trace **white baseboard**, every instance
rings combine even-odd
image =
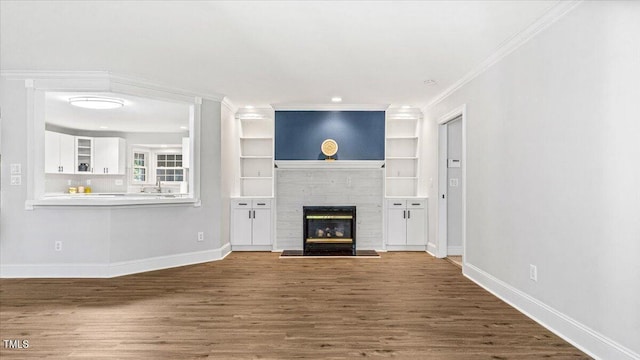
[[[589,355],[597,359],[640,359],[640,355],[553,308],[470,264],[466,262],[463,266],[463,274],[468,278],[546,328]]]
[[[171,255],[143,259],[105,264],[20,264],[16,265],[10,264],[0,266],[0,278],[109,278],[131,274],[195,264],[223,259],[231,252],[229,244],[226,244],[217,249]]]
[[[426,251],[426,246],[424,245],[387,245],[386,248],[387,251]]]
[[[461,246],[447,246],[447,255],[459,256],[463,254],[463,247]]]
[[[437,256],[437,250],[436,245],[432,243],[429,243],[428,242],[426,251],[431,255],[435,257]]]

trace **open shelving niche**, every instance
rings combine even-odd
[[[272,109],[242,109],[236,113],[236,118],[239,122],[240,162],[239,170],[240,194],[241,197],[272,197],[273,193],[274,157],[273,159],[274,147],[274,115]]]
[[[420,145],[419,138],[422,116],[420,109],[411,108],[409,109],[389,109],[386,113],[386,135],[385,158],[385,185],[386,197],[414,197],[418,196],[419,171],[419,151]]]

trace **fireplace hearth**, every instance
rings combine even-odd
[[[304,206],[303,211],[304,223],[303,252],[305,256],[315,256],[356,255],[356,206]]]

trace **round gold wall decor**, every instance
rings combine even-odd
[[[332,139],[327,139],[322,142],[321,149],[322,153],[326,156],[330,157],[336,154],[338,150],[338,145],[336,141]]]

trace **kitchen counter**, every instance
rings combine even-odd
[[[189,196],[189,194],[181,193],[78,193],[74,194],[66,193],[47,193],[40,200],[27,201],[25,207],[31,211],[34,207],[47,206],[121,206],[144,205],[183,204],[192,204],[195,206],[200,206],[200,201]]]

